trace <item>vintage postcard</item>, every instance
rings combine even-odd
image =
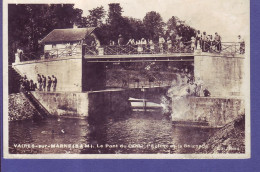
[[[38,159],[45,158],[62,159],[66,158],[75,159],[231,159],[250,159],[250,17],[249,0],[214,0],[161,0],[75,1],[59,1],[3,0],[3,80],[4,158],[17,158]]]

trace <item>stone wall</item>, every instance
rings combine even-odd
[[[235,98],[223,98],[201,97],[187,97],[177,98],[173,97],[172,100],[172,116],[174,121],[194,121],[201,122],[205,121],[209,123],[209,126],[216,127],[220,127],[234,120],[237,116],[245,113],[245,108],[244,101],[243,99]]]
[[[43,92],[31,92],[38,100],[49,112],[51,114],[55,116],[79,117],[91,117],[96,118],[104,117],[104,115],[115,114],[127,113],[130,109],[130,102],[128,101],[129,97],[128,98],[128,93],[122,90],[116,91],[101,91],[85,92],[81,93],[77,92],[74,93],[70,92],[65,93],[65,92],[56,93],[50,92],[51,93]]]
[[[37,82],[37,74],[48,76],[52,76],[52,75],[56,76],[58,83],[57,81],[57,86],[56,90],[59,91],[82,91],[82,59],[80,58],[76,58],[70,57],[72,58],[67,58],[53,59],[45,60],[31,61],[18,63],[14,63],[13,66],[23,77],[25,74],[30,81],[31,79],[35,82]]]
[[[80,116],[84,117],[88,116],[88,93],[80,93],[74,92],[76,93],[68,92],[45,92],[35,91],[37,92],[32,92],[32,93],[37,99],[48,111],[51,115],[57,116],[61,116],[80,117]]]
[[[200,78],[203,82],[204,83],[203,88],[207,87],[211,94],[211,96],[243,96],[243,92],[244,66],[244,58],[238,57],[215,56],[211,54],[207,56],[206,55],[200,56],[195,56],[194,61],[194,70],[195,78]]]

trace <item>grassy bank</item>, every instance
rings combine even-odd
[[[9,94],[8,100],[9,98],[8,105],[8,120],[11,121],[15,121],[29,119],[36,118],[41,116],[35,108],[31,103],[25,96],[23,93],[17,93],[13,94]]]
[[[233,121],[229,123],[219,130],[217,131],[211,136],[209,138],[206,142],[205,145],[209,145],[208,146],[205,150],[205,148],[198,149],[197,148],[196,153],[200,153],[211,154],[221,153],[225,154],[225,153],[229,154],[238,153],[245,153],[245,115],[241,115]]]

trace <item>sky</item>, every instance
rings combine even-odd
[[[123,16],[133,17],[139,19],[143,19],[147,12],[154,11],[160,13],[162,17],[165,22],[172,16],[176,16],[188,24],[196,29],[207,32],[207,34],[214,35],[215,32],[218,32],[221,36],[223,41],[236,41],[238,35],[242,35],[246,40],[249,39],[249,0],[95,0],[84,0],[86,1],[80,0],[82,1],[72,1],[75,3],[75,7],[83,10],[83,15],[85,16],[89,15],[88,10],[98,7],[102,5],[108,12],[108,3],[119,3],[123,9]]]

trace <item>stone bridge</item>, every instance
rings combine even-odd
[[[166,46],[160,47],[160,45],[156,46],[152,49],[147,46],[142,46],[141,51],[139,46],[128,45],[122,46],[105,46],[97,48],[89,47],[85,45],[76,48],[70,51],[66,50],[56,50],[63,53],[56,52],[51,55],[49,54],[48,58],[42,57],[35,60],[25,61],[21,61],[17,58],[16,62],[11,66],[22,76],[26,75],[29,80],[37,81],[37,74],[48,76],[54,75],[58,78],[57,91],[75,91],[80,92],[84,91],[103,90],[109,87],[117,87],[121,88],[125,87],[134,88],[132,87],[170,86],[172,80],[174,80],[178,72],[176,68],[185,70],[188,68],[191,75],[202,80],[204,84],[210,91],[212,96],[238,96],[242,95],[241,90],[243,86],[244,64],[244,52],[238,43],[222,43],[222,48],[220,52],[210,46],[206,53],[200,49],[192,51],[189,47],[185,49],[175,48]],[[160,65],[160,69],[153,69],[154,64]],[[138,68],[138,65],[144,65]],[[115,66],[123,66],[121,68]],[[117,74],[122,76],[116,76]]]

